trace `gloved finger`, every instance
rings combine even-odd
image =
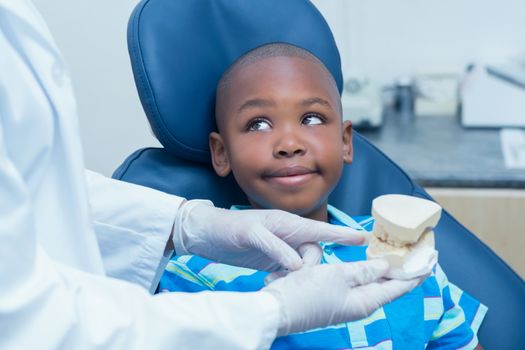
[[[299,253],[302,257],[303,266],[311,266],[318,265],[322,256],[322,248],[316,243],[306,243],[298,247]],[[288,270],[282,270],[274,272],[267,275],[264,280],[265,286],[280,278],[287,276],[291,272]]]
[[[270,259],[278,263],[282,269],[287,269],[292,271],[297,270],[302,266],[302,260],[298,252],[285,242],[262,226],[257,226],[255,231],[251,232],[250,237],[246,243],[250,247],[258,250],[265,254]]]
[[[337,266],[343,270],[343,274],[347,285],[350,287],[365,285],[375,282],[384,277],[385,277],[389,269],[389,263],[384,259],[371,259],[373,260],[362,261],[350,263],[346,263],[332,266]]]
[[[302,257],[303,265],[310,266],[316,265],[320,262],[322,255],[322,249],[319,244],[315,243],[306,243],[301,245],[298,249],[299,253]]]
[[[417,287],[422,281],[418,279],[406,280],[386,280],[381,282],[362,285],[353,289],[350,293],[359,293],[360,300],[366,300],[366,302],[362,305],[364,308],[363,312],[366,313],[361,317],[366,317],[376,309],[385,304],[389,303]]]
[[[438,252],[434,249],[431,248],[427,249],[422,249],[415,252],[406,259],[402,269],[394,269],[388,272],[388,276],[392,279],[399,279],[408,280],[421,277],[423,276],[427,276],[432,273],[432,270],[436,264],[438,259]]]
[[[299,217],[299,216],[277,210],[272,210],[267,212],[267,227],[272,231],[278,231],[285,235],[283,238],[289,243],[297,246],[304,243],[311,242],[329,242],[338,243],[346,245],[362,245],[367,244],[371,234],[362,230],[357,230],[349,227],[334,225],[319,221]]]
[[[317,238],[315,241],[319,241],[337,243],[345,245],[352,245],[356,246],[363,245],[367,245],[372,233],[362,230],[357,230],[350,227],[329,224],[324,222],[314,221],[316,223],[303,231],[307,232],[311,231],[313,236]]]
[[[275,281],[276,280],[286,276],[291,272],[287,270],[281,270],[269,274],[265,277],[264,282],[265,285],[267,285]]]

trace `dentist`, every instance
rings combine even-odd
[[[137,349],[192,348],[247,349],[268,348],[276,336],[361,318],[414,287],[419,281],[383,281],[388,266],[384,261],[300,268],[305,261],[319,256],[317,241],[336,241],[348,244],[361,244],[365,237],[345,229],[310,221],[279,211],[230,211],[214,208],[209,202],[189,201],[146,188],[116,181],[84,170],[74,97],[63,59],[42,19],[31,3],[25,0],[0,0],[0,349],[113,348]],[[296,271],[272,283],[258,293],[169,293],[153,296],[146,292],[154,290],[167,260],[174,250],[179,254],[190,253],[228,263],[273,271],[282,268]]]

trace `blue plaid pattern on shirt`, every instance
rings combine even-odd
[[[487,311],[484,305],[448,281],[438,264],[432,274],[421,286],[393,302],[379,309],[367,318],[358,321],[339,324],[334,326],[277,338],[273,344],[271,349],[423,349],[473,349],[478,343],[476,333]],[[178,256],[171,259],[161,280],[159,288],[160,292],[173,291],[195,292],[205,290],[236,291],[255,291],[261,289],[264,285],[265,272],[217,263],[195,256]],[[322,263],[336,263],[366,260],[365,247],[348,247],[330,243],[321,243],[323,250]],[[329,206],[329,221],[333,224],[342,225],[364,230],[371,231],[374,223],[373,218],[368,216],[352,218],[333,207]]]

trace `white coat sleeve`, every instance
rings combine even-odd
[[[88,170],[87,173],[88,191],[93,222],[107,275],[113,277],[129,281],[142,286],[153,293],[171,253],[165,250],[174,222],[175,214],[184,199],[148,188],[108,178]]]
[[[0,119],[0,328],[0,349],[56,349],[60,348],[69,349],[85,348],[92,349],[207,349],[212,348],[235,349],[268,348],[275,337],[279,312],[277,301],[268,293],[202,293],[192,294],[170,293],[152,296],[142,288],[127,282],[91,274],[54,262],[38,244],[33,213],[34,209],[28,187],[14,162],[10,158],[5,138],[6,132]],[[119,211],[114,211],[115,218],[119,216]]]

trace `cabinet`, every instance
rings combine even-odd
[[[525,280],[525,189],[494,189],[472,188],[468,189],[456,188],[426,188],[430,195],[454,216],[460,222],[492,249]]]

